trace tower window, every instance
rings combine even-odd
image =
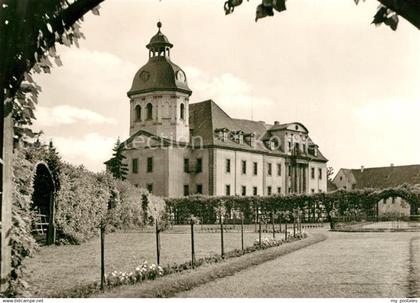
[[[272,173],[272,164],[270,163],[268,163],[268,175],[270,175],[271,177]]]
[[[279,162],[277,165],[277,175],[280,176],[281,176],[281,165]]]
[[[311,179],[315,179],[315,168],[312,167],[311,170]]]
[[[253,162],[253,174],[255,177],[258,173],[258,163],[257,162]]]
[[[135,121],[140,121],[141,119],[141,109],[140,105],[136,105],[135,108]]]
[[[182,103],[181,102],[180,109],[180,119],[184,120],[185,118],[185,105]]]
[[[147,120],[152,120],[153,118],[153,107],[151,103],[148,103],[146,106],[147,116]]]

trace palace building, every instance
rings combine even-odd
[[[131,88],[127,94],[130,99],[130,136],[124,143],[126,160],[129,166],[128,181],[137,186],[146,188],[155,195],[176,197],[193,194],[216,195],[266,195],[296,193],[311,193],[327,191],[326,159],[309,136],[309,130],[300,122],[268,124],[264,122],[232,118],[219,107],[215,101],[209,100],[190,104],[191,90],[188,85],[187,76],[183,70],[171,61],[170,52],[173,45],[161,31],[162,23],[158,22],[158,31],[146,46],[149,51],[148,62],[135,73]]]

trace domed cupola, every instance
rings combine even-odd
[[[191,95],[192,91],[189,89],[184,71],[170,60],[170,50],[173,46],[165,35],[161,31],[162,24],[158,21],[158,32],[154,35],[146,46],[149,51],[149,59],[147,63],[137,71],[133,80],[132,86],[130,90],[127,94],[130,97],[134,95],[155,92],[166,92],[176,91]]]

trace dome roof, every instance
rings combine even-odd
[[[192,91],[188,88],[187,80],[185,74],[179,66],[171,62],[169,58],[162,56],[158,57],[151,57],[147,63],[141,68],[137,72],[134,77],[131,89],[128,93],[129,98],[131,95],[157,91],[179,91],[191,95]]]
[[[163,25],[158,21],[158,32],[151,39],[148,45],[146,46],[149,50],[149,61],[142,67],[136,73],[130,90],[127,94],[129,97],[136,94],[158,91],[179,91],[191,95],[192,91],[188,87],[186,76],[182,69],[172,62],[169,57],[169,50],[173,45],[168,40],[166,36],[161,33],[160,29]]]

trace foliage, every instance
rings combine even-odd
[[[68,240],[71,243],[80,243],[98,234],[98,227],[106,215],[108,202],[110,198],[110,192],[106,184],[100,182],[95,174],[87,170],[82,166],[75,167],[68,164],[64,164],[60,174],[60,189],[57,193],[56,198],[56,206],[55,221],[58,237]]]
[[[125,161],[126,157],[123,152],[124,152],[124,146],[125,145],[121,144],[119,137],[113,149],[113,154],[112,158],[108,161],[106,163],[108,168],[111,173],[116,179],[125,180],[127,175],[128,170],[128,166],[126,162]]]
[[[395,31],[398,25],[398,14],[405,18],[415,26],[420,29],[420,3],[416,0],[378,0],[380,3],[377,12],[373,18],[372,23],[376,25],[385,24]],[[281,12],[286,10],[285,0],[261,0],[261,3],[256,8],[256,16],[255,20],[269,16],[274,16],[275,11]],[[235,8],[243,3],[243,0],[227,0],[224,5],[225,14],[229,14],[233,13]],[[359,4],[360,0],[354,0],[355,4]]]
[[[55,46],[56,42],[70,47],[73,43],[78,46],[78,40],[84,37],[80,30],[80,22],[84,14],[91,10],[94,14],[98,15],[98,5],[104,0],[78,0],[68,1],[64,0],[36,1],[24,0],[20,1],[10,0],[2,0],[0,10],[0,52],[0,78],[1,100],[7,99],[7,105],[16,100],[16,92],[22,88],[22,82],[26,81],[31,85],[35,85],[30,75],[31,71],[38,72],[43,71],[49,73],[52,66],[51,59],[60,67],[61,62],[59,57],[56,53]]]
[[[399,187],[379,190],[372,189],[356,190],[349,191],[341,190],[325,193],[318,193],[310,195],[305,194],[282,196],[278,195],[268,196],[202,196],[198,195],[179,198],[166,198],[169,213],[171,213],[175,223],[182,223],[186,224],[191,216],[197,216],[204,224],[215,223],[220,208],[241,211],[244,215],[245,222],[249,222],[256,217],[256,212],[261,211],[261,218],[270,218],[272,212],[277,214],[287,221],[291,220],[293,211],[299,209],[306,215],[314,212],[326,216],[330,222],[331,215],[342,215],[350,210],[356,210],[361,214],[372,216],[375,214],[375,206],[378,201],[384,198],[395,196],[399,196],[407,200],[412,205],[411,210],[414,215],[420,204],[420,190],[416,187],[405,185]],[[225,216],[229,216],[228,211]]]
[[[109,230],[116,229],[131,229],[140,227],[144,225],[143,220],[143,211],[141,203],[144,197],[148,198],[149,194],[146,190],[138,188],[126,182],[119,180],[113,180],[112,182],[114,187],[113,190],[115,203],[108,213],[108,219],[107,221]]]
[[[14,158],[13,167],[13,185],[12,224],[10,232],[11,259],[12,263],[12,271],[8,281],[8,287],[2,296],[7,297],[26,296],[27,283],[22,277],[22,263],[25,258],[33,254],[37,246],[34,239],[31,234],[31,225],[32,219],[31,206],[31,198],[33,190],[31,186],[33,177],[32,164],[26,159],[22,153],[17,153]]]

